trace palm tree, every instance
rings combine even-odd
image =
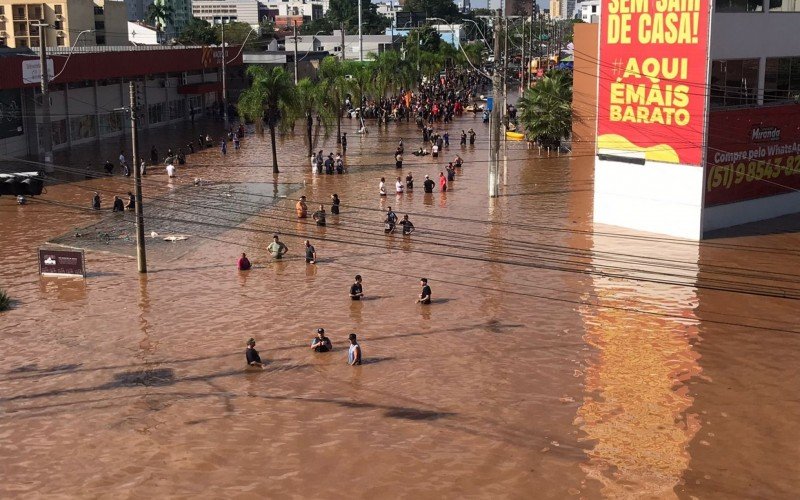
[[[321,107],[326,108],[330,112],[335,113],[337,124],[337,143],[341,142],[341,124],[342,112],[346,96],[349,91],[351,86],[349,81],[345,78],[345,74],[340,58],[329,56],[323,59],[320,65],[319,73],[322,90],[322,100]]]
[[[404,60],[397,51],[385,51],[375,57],[374,68],[375,75],[373,83],[375,92],[378,97],[383,97],[388,94],[393,95],[397,95],[401,90],[410,88],[414,86],[416,82],[416,75],[414,69],[408,60]]]
[[[166,3],[162,0],[151,4],[147,9],[146,14],[146,20],[156,26],[157,34],[161,33],[161,42],[163,42],[163,33],[167,25],[173,23],[175,11],[173,6]]]
[[[279,173],[277,158],[275,130],[279,124],[288,125],[292,120],[281,120],[291,117],[297,105],[295,89],[291,75],[282,68],[276,67],[268,70],[259,66],[250,66],[247,70],[248,77],[252,80],[250,87],[242,92],[237,106],[240,114],[247,119],[255,122],[258,131],[263,131],[263,122],[269,127],[273,165],[273,173]]]
[[[296,88],[297,98],[297,105],[293,110],[293,119],[302,118],[306,120],[306,130],[309,152],[309,156],[313,153],[314,149],[315,137],[318,134],[320,126],[324,127],[326,139],[328,136],[329,130],[334,118],[334,114],[332,110],[324,104],[325,99],[324,86],[316,84],[307,78],[303,78],[298,84]],[[313,117],[315,113],[317,116],[317,134],[313,134]]]
[[[518,104],[520,111],[520,122],[524,125],[529,139],[533,140],[546,147],[559,147],[562,139],[570,134],[572,119],[571,105],[572,101],[572,79],[570,74],[562,71],[553,71],[548,74],[538,81],[533,87],[526,89]]]

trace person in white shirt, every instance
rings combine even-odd
[[[385,178],[381,177],[381,179],[379,185],[379,195],[382,196],[386,196],[385,182]]]
[[[437,144],[434,144],[432,147],[432,157],[438,157],[438,153],[439,149]]]
[[[404,191],[404,185],[400,177],[396,177],[396,193],[401,195]]]
[[[175,166],[171,163],[169,163],[166,167],[166,171],[168,175],[169,179],[175,177],[176,170]]]

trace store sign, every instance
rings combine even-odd
[[[37,59],[30,59],[22,61],[22,74],[23,84],[40,83],[42,78],[40,61]],[[54,64],[52,59],[47,59],[47,70],[49,78],[48,81],[52,80],[55,74],[54,69]]]
[[[39,265],[40,275],[47,276],[86,276],[84,252],[81,250],[61,250],[45,249],[39,248]]]
[[[800,106],[795,105],[786,106],[714,111],[710,114],[705,173],[705,207],[732,203],[800,190],[800,122],[796,119],[800,114]]]
[[[709,0],[610,0],[603,5],[601,27],[598,100],[598,149],[644,153],[647,160],[700,166],[702,162],[708,55],[708,20],[710,4]]]

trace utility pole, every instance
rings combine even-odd
[[[499,165],[501,124],[501,116],[499,98],[502,86],[500,64],[500,39],[502,27],[502,9],[498,9],[495,23],[494,46],[494,72],[492,80],[493,94],[493,107],[490,117],[490,150],[489,173],[489,194],[490,198],[495,198],[499,196]]]
[[[359,61],[363,61],[363,45],[362,22],[362,0],[358,0],[358,22],[359,26],[358,28],[359,50]]]
[[[522,19],[522,28],[521,32],[522,36],[521,51],[520,76],[520,94],[524,93],[525,87],[525,79],[526,69],[525,71],[526,51],[525,49],[526,45],[525,36],[526,32],[525,27],[525,16]]]
[[[135,215],[137,260],[138,270],[139,273],[147,273],[146,257],[144,233],[143,218],[143,207],[141,187],[141,177],[140,160],[138,152],[138,134],[137,125],[139,108],[136,90],[136,82],[129,82],[130,102],[131,129],[132,137],[132,165],[134,173]]]
[[[226,51],[224,31],[224,22],[221,22],[221,34],[222,56],[222,87],[223,113],[225,128],[226,132],[227,132],[229,125],[227,94],[226,61],[227,56]]]
[[[49,24],[43,23],[39,23],[31,25],[39,28],[39,51],[41,79],[42,110],[43,128],[44,130],[42,139],[42,143],[44,151],[45,171],[50,172],[53,170],[52,163],[52,140],[51,117],[49,91],[49,81],[50,77],[47,66],[46,37],[45,28],[49,28]]]
[[[294,48],[294,82],[296,86],[298,83],[298,47],[297,26],[297,22],[295,19],[293,22]]]
[[[341,56],[343,62],[346,58],[345,53],[346,53],[345,48],[345,26],[343,22],[341,24]]]
[[[503,72],[502,76],[503,80],[503,103],[502,114],[504,126],[503,132],[508,131],[509,121],[507,112],[508,108],[508,91],[507,87],[508,77],[508,61],[509,57],[508,44],[509,33],[508,24],[507,10],[504,19],[504,38],[503,61]],[[507,137],[505,133],[503,133],[503,184],[507,185],[508,162],[507,159]]]

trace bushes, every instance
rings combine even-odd
[[[0,311],[4,311],[10,308],[11,299],[9,297],[5,291],[5,290],[0,289]]]

